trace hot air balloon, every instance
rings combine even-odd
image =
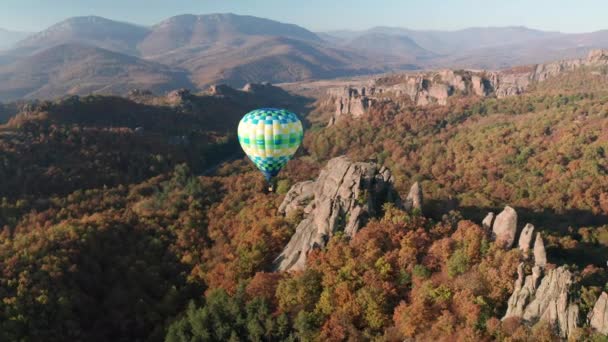
[[[285,109],[267,108],[263,108],[254,110],[246,114],[241,120],[238,127],[238,138],[242,148],[247,155],[264,175],[267,181],[271,184],[271,179],[276,176],[279,172],[287,163],[295,153],[302,141],[303,135],[303,130],[302,123],[295,114]]]

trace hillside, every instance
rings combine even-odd
[[[16,44],[14,53],[21,55],[29,55],[38,53],[46,49],[65,44],[76,44],[97,47],[125,54],[138,55],[136,45],[149,34],[148,28],[132,24],[119,22],[96,16],[89,16],[87,17],[73,17],[52,26],[40,32],[31,35],[25,39],[20,41]]]
[[[205,94],[193,95],[186,91],[175,91],[165,96],[155,96],[149,93],[133,92],[129,98],[102,96],[71,97],[53,102],[45,101],[25,105],[11,104],[0,107],[0,116],[13,116],[5,126],[0,126],[0,148],[3,160],[0,172],[6,181],[0,185],[0,192],[7,197],[49,196],[53,194],[65,194],[75,190],[129,183],[163,173],[181,163],[186,162],[193,171],[200,172],[211,166],[217,161],[235,152],[236,147],[233,129],[242,115],[253,108],[264,107],[277,103],[301,111],[307,101],[269,85],[250,85],[246,90],[237,90],[227,87],[215,88]]]
[[[383,33],[372,32],[365,33],[347,41],[344,46],[360,51],[365,51],[377,56],[386,56],[397,57],[403,61],[409,61],[413,63],[426,60],[435,56],[435,53],[425,49],[420,46],[410,38],[404,35],[392,35]]]
[[[403,37],[411,40],[422,48],[435,54],[433,58],[419,60],[419,66],[426,68],[458,68],[489,69],[493,70],[525,64],[542,63],[558,59],[581,57],[592,49],[604,48],[608,47],[608,34],[604,31],[571,34],[531,29],[524,27],[481,27],[450,31],[416,30],[394,27],[386,27],[382,26],[363,31],[335,31],[321,34],[325,40],[340,44],[373,34],[379,34],[397,39]],[[361,44],[360,47],[369,51],[377,51],[377,47]]]
[[[0,51],[5,50],[10,48],[17,42],[27,37],[30,33],[22,32],[12,31],[0,28]]]
[[[161,93],[174,89],[184,87],[192,87],[185,72],[156,63],[139,59],[135,57],[93,47],[71,44],[57,46],[43,51],[37,54],[19,59],[15,62],[0,67],[0,100],[10,100],[24,98],[46,99],[75,94],[125,94],[130,90],[136,88],[142,88]]]
[[[210,15],[183,15],[170,18],[152,27],[151,31],[139,44],[139,49],[144,56],[152,57],[167,54],[171,54],[173,50],[191,47],[207,47],[211,48],[215,45],[230,46],[240,46],[250,37],[264,36],[283,37],[316,42],[320,42],[320,38],[308,30],[292,24],[286,24],[266,19],[249,16],[243,16],[232,14],[212,14]]]
[[[443,54],[449,54],[489,47],[496,47],[514,44],[515,43],[527,43],[536,41],[542,39],[554,38],[557,40],[565,35],[556,32],[552,32],[536,30],[523,27],[477,27],[451,31],[414,30],[401,28],[387,27],[376,27],[369,30],[369,32],[381,33],[402,36],[406,36],[410,38],[423,48]]]
[[[225,83],[235,86],[240,86],[257,80],[271,82],[288,82],[318,78],[335,77],[356,74],[367,74],[384,71],[387,67],[377,66],[370,67],[371,62],[369,57],[346,50],[330,48],[316,43],[281,37],[260,38],[250,40],[237,48],[227,48],[223,47],[219,50],[201,51],[198,54],[191,50],[181,53],[177,52],[166,59],[158,60],[164,63],[178,66],[191,71],[193,82],[200,87],[215,83]]]
[[[15,43],[14,48],[0,53],[0,67],[10,80],[1,100],[12,99],[20,96],[48,98],[66,93],[83,95],[96,91],[123,96],[132,86],[147,87],[154,91],[164,91],[171,87],[186,87],[203,90],[210,85],[220,83],[241,87],[250,82],[271,82],[280,83],[330,79],[409,70],[425,70],[441,68],[499,70],[518,65],[546,62],[550,60],[582,57],[592,49],[608,47],[608,34],[604,31],[570,34],[537,30],[524,27],[478,27],[452,31],[415,30],[395,27],[376,27],[362,31],[340,31],[315,33],[296,25],[250,16],[227,13],[198,15],[187,14],[171,17],[150,27],[145,27],[94,16],[70,18]],[[53,66],[58,62],[53,59],[59,46],[71,46],[67,53],[84,59],[88,68],[95,70],[108,69],[107,89],[99,89],[100,75],[83,75],[82,63],[75,63],[72,71],[68,65],[64,65],[60,81],[42,87],[34,78],[47,81],[47,71],[33,77],[31,70],[32,57],[40,65]],[[107,60],[114,60],[119,67],[109,69]],[[118,54],[112,56],[99,50],[92,54],[92,47]],[[133,71],[133,65],[138,65],[137,76]],[[124,55],[140,58],[128,60]],[[75,51],[77,46],[81,46],[83,51]]]

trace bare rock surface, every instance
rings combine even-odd
[[[492,227],[494,220],[495,216],[493,212],[489,212],[483,220],[482,222],[482,226],[483,228],[488,230],[492,229]]]
[[[608,335],[608,295],[606,292],[602,292],[602,293],[596,302],[593,309],[589,314],[589,325],[596,330],[602,334]]]
[[[279,212],[288,215],[296,210],[301,210],[304,215],[303,220],[298,224],[296,231],[287,245],[275,261],[275,267],[280,271],[293,270],[301,270],[305,268],[307,254],[310,250],[324,246],[329,238],[336,232],[341,231],[348,236],[354,236],[370,217],[376,216],[384,203],[391,201],[398,201],[396,193],[394,192],[391,172],[386,168],[373,163],[353,162],[344,156],[330,160],[325,168],[321,172],[317,180],[299,183],[291,188],[280,207]]]
[[[180,104],[185,101],[189,100],[192,96],[190,90],[182,88],[182,89],[173,90],[167,94],[167,99],[169,103],[174,104]]]
[[[535,265],[542,267],[545,267],[547,263],[547,257],[543,239],[540,233],[538,233],[534,244],[534,257]]]
[[[608,65],[608,50],[591,50],[586,58],[563,60],[549,63],[523,66],[497,71],[458,70],[444,70],[404,74],[378,78],[370,81],[367,87],[350,87],[330,88],[327,93],[329,100],[335,107],[335,113],[330,121],[331,125],[344,116],[360,117],[366,113],[374,104],[383,102],[391,96],[389,102],[404,97],[419,106],[425,106],[434,104],[447,105],[449,97],[459,94],[466,95],[506,97],[519,95],[525,92],[532,83],[541,82],[564,73],[583,67],[603,66]]]
[[[350,115],[354,117],[358,117],[364,115],[374,100],[366,95],[374,95],[376,89],[372,88],[360,87],[345,87],[341,88],[333,88],[327,91],[335,105],[335,112],[330,122],[330,125],[334,123],[339,119],[345,115]]]
[[[549,271],[541,279],[542,268],[535,266],[531,275],[525,276],[523,270],[523,264],[520,264],[514,291],[508,302],[508,309],[503,319],[511,317],[519,317],[532,326],[540,321],[547,322],[557,327],[561,336],[566,339],[578,326],[579,307],[570,296],[570,290],[573,283],[573,274],[563,266]],[[536,285],[540,278],[540,285]]]
[[[423,195],[422,188],[419,182],[415,182],[412,186],[405,201],[404,208],[408,211],[415,209],[421,212],[423,203]]]
[[[495,241],[501,245],[506,248],[511,248],[515,240],[517,229],[517,213],[512,207],[506,206],[502,212],[497,216],[493,225],[493,236],[495,237]]]
[[[519,249],[526,254],[527,254],[531,247],[532,240],[534,231],[534,227],[532,224],[528,223],[523,229],[521,233],[520,232],[520,236],[518,244]]]

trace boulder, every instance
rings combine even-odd
[[[517,213],[512,207],[506,206],[502,212],[497,216],[493,225],[493,235],[496,242],[505,248],[511,248],[515,240],[517,229]]]
[[[521,233],[520,232],[520,236],[518,244],[520,250],[521,250],[526,256],[529,250],[530,250],[534,231],[534,227],[532,224],[528,223],[523,229]]]
[[[602,292],[602,293],[596,302],[592,311],[588,314],[589,321],[589,325],[600,333],[608,336],[608,295],[606,292]]]
[[[380,211],[383,204],[390,201],[398,202],[398,198],[394,190],[391,172],[387,169],[374,163],[354,162],[343,156],[330,160],[327,165],[320,173],[316,181],[298,183],[291,188],[279,208],[279,212],[288,215],[298,209],[302,211],[303,217],[290,241],[275,261],[275,268],[282,271],[291,270],[301,270],[305,268],[307,254],[311,249],[323,247],[331,236],[337,232],[342,231],[348,236],[354,236],[369,218],[376,216]]]
[[[489,212],[483,220],[482,222],[482,226],[484,229],[491,230],[494,219],[494,214],[493,212]]]
[[[535,239],[533,254],[534,252],[534,257],[535,265],[542,267],[545,267],[547,263],[547,259],[546,252],[544,244],[544,242],[540,233],[539,232],[536,236],[536,241]]]
[[[570,291],[573,281],[573,276],[565,267],[561,267],[548,271],[546,275],[541,279],[542,269],[536,265],[533,269],[533,274],[526,277],[524,282],[523,265],[520,265],[514,291],[509,300],[507,311],[503,319],[510,317],[518,317],[528,324],[533,325],[540,321],[547,322],[558,328],[561,337],[566,338],[577,328],[578,323],[579,308],[570,295]],[[540,285],[535,287],[540,278]]]

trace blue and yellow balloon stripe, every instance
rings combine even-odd
[[[245,115],[239,124],[238,131],[238,135],[239,141],[243,149],[248,156],[254,163],[265,175],[267,179],[274,177],[296,152],[303,139],[303,128],[301,122],[295,114],[283,109],[263,108],[251,112]]]

